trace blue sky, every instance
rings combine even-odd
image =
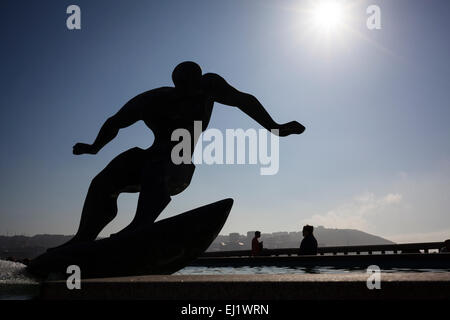
[[[227,197],[235,198],[235,205],[222,233],[260,229],[264,232],[299,230],[304,223],[342,228],[356,228],[398,241],[442,240],[450,235],[449,195],[450,187],[450,63],[450,43],[448,39],[450,2],[444,0],[348,1],[347,27],[326,37],[308,23],[313,1],[260,0],[198,1],[38,1],[7,0],[0,3],[2,47],[0,54],[1,114],[0,138],[3,149],[0,165],[2,182],[0,196],[0,234],[75,233],[90,180],[115,156],[133,146],[149,147],[154,139],[152,134],[141,122],[124,130],[96,156],[72,156],[72,146],[77,142],[92,142],[103,122],[133,96],[152,88],[171,84],[170,73],[180,61],[193,60],[200,64],[204,72],[217,72],[238,89],[254,94],[278,122],[297,120],[307,127],[305,134],[280,139],[280,170],[276,176],[260,176],[258,165],[199,166],[188,190],[174,198],[160,219]],[[210,128],[260,128],[257,124],[237,109],[216,104]],[[135,211],[137,196],[126,194],[119,197],[119,216],[101,235],[108,235],[127,225]],[[79,4],[82,14],[82,30],[70,31],[66,28],[66,7],[71,4]],[[366,7],[375,3],[381,8],[382,30],[367,30]]]

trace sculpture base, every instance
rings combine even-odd
[[[218,235],[226,220],[233,204],[233,199],[226,199],[194,209],[176,216],[159,221],[141,229],[132,234],[116,236],[91,242],[81,243],[59,248],[45,253],[31,261],[27,269],[31,274],[42,277],[47,277],[51,274],[59,274],[67,277],[66,271],[68,266],[75,265],[80,267],[82,278],[88,278],[159,274],[171,274],[181,269],[193,261],[205,251]]]

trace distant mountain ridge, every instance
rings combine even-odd
[[[381,237],[358,230],[352,229],[330,229],[322,226],[315,227],[314,234],[320,247],[329,246],[343,246],[366,245],[394,244],[394,242]],[[250,231],[245,235],[241,235],[237,233],[231,233],[228,235],[219,235],[208,250],[210,251],[233,250],[248,250],[251,246],[251,241],[254,235],[254,231]],[[264,233],[262,229],[262,235],[260,240],[264,242],[264,247],[269,249],[284,248],[296,248],[300,246],[300,243],[303,238],[301,231],[293,232],[284,232]]]
[[[0,236],[0,257],[5,258],[11,256],[22,258],[32,258],[44,252],[48,248],[57,246],[71,239],[72,235],[59,235],[41,234],[33,236]],[[340,246],[363,245],[386,244],[393,244],[393,242],[378,236],[361,231],[352,229],[330,229],[320,226],[315,228],[314,234],[318,241],[320,246]],[[245,235],[241,235],[237,233],[231,233],[228,235],[219,235],[213,242],[208,251],[228,250],[246,250],[250,248],[251,241],[254,231],[250,231]],[[299,247],[302,237],[302,231],[296,232],[285,232],[263,233],[261,239],[264,243],[264,248],[292,248]]]
[[[319,242],[323,246],[341,246],[364,245],[393,244],[396,243],[382,237],[370,234],[359,230],[353,229],[330,229],[318,226],[315,230],[315,235]]]
[[[31,247],[44,247],[46,248],[59,245],[66,241],[72,238],[74,236],[66,235],[60,235],[42,234],[32,236],[24,236],[20,235],[10,236],[0,236],[0,248],[14,247],[17,248],[28,246]]]

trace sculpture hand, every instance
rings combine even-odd
[[[287,123],[286,123],[279,126],[279,136],[283,137],[287,136],[291,134],[300,134],[304,132],[305,131],[305,127],[303,125],[296,121],[292,121]]]
[[[78,143],[73,146],[73,154],[77,155],[86,154],[96,154],[97,152],[92,145],[83,143]]]

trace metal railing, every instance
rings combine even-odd
[[[372,255],[370,254],[411,253],[428,253],[432,250],[438,250],[444,247],[444,242],[428,242],[424,243],[413,243],[395,244],[373,245],[343,246],[318,247],[318,255],[330,255],[367,254]],[[226,251],[206,252],[201,256],[205,258],[211,257],[246,257],[251,256],[251,250],[240,250],[238,251]],[[260,256],[297,256],[300,248],[287,248],[285,249],[264,249]]]

